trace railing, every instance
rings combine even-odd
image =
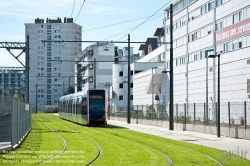
[[[26,136],[30,130],[31,128],[31,111],[29,110],[25,111],[25,103],[16,100],[11,96],[1,96],[0,99],[0,154],[4,150],[12,150],[19,146]]]
[[[174,123],[176,129],[186,130],[216,134],[217,122],[217,103],[214,110],[211,103],[207,106],[206,110],[206,103],[189,103],[188,105],[184,104],[174,104]],[[241,102],[233,102],[221,103],[220,108],[220,127],[221,135],[234,137],[241,138],[250,139],[250,103],[245,101]],[[134,105],[130,110],[130,115],[131,123],[142,124],[155,125],[163,127],[167,127],[169,124],[169,105],[156,104],[158,105],[154,105],[154,109],[152,109],[152,105]],[[108,118],[112,120],[127,121],[127,107],[122,107],[112,106],[108,114]]]

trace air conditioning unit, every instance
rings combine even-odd
[[[211,66],[209,69],[209,72],[212,72],[213,70]]]

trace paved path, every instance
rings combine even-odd
[[[153,126],[137,124],[128,124],[125,122],[110,120],[109,119],[108,124],[118,126],[125,127],[132,130],[141,132],[155,135],[167,138],[184,141],[192,143],[206,146],[223,150],[240,155],[240,156],[245,157],[249,160],[250,160],[250,140],[237,139],[233,138],[225,137],[223,136],[219,138],[215,135],[213,135],[202,133],[187,131],[169,130],[166,128]]]

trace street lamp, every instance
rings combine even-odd
[[[216,97],[218,97],[217,101],[218,100],[217,104],[218,103],[217,109],[218,107],[217,114],[217,137],[220,137],[220,54],[216,54],[218,55],[209,55],[205,57],[208,58],[214,58],[218,57],[218,86],[217,84],[218,88],[218,93],[217,91],[218,96]]]
[[[151,80],[152,86],[152,113],[153,115],[154,105],[154,85],[157,83],[153,82],[154,79],[153,74],[153,70],[159,68],[155,66],[156,67],[152,67],[152,82]],[[152,116],[152,115],[151,114],[151,116]]]

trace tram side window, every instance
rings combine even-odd
[[[76,110],[77,114],[81,114],[81,102],[79,101],[79,97],[76,102],[76,106],[77,112]]]
[[[83,98],[82,100],[81,113],[83,115],[87,115],[87,98]]]

